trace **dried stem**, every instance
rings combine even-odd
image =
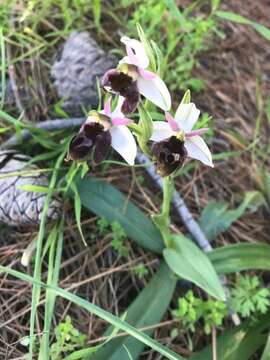
[[[217,340],[216,328],[214,325],[212,328],[212,360],[217,360],[217,343],[216,339]]]

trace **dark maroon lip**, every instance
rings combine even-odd
[[[104,129],[103,125],[99,123],[95,122],[85,123],[82,127],[80,131],[71,141],[69,147],[69,158],[75,161],[83,161],[88,160],[92,155],[94,165],[100,164],[104,160],[108,154],[111,146],[111,135],[109,131]]]
[[[184,145],[184,142],[180,140],[175,136],[174,136],[159,142],[154,143],[152,150],[153,157],[157,167],[157,171],[162,177],[167,176],[171,174],[182,167],[187,157],[187,152]]]
[[[140,95],[137,86],[137,82],[132,79],[132,77],[124,73],[117,69],[110,69],[104,74],[102,81],[102,87],[110,87],[111,91],[116,93],[124,97],[125,99],[121,108],[121,111],[125,114],[131,113],[135,111],[138,105],[140,99]]]

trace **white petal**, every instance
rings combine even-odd
[[[140,41],[133,39],[128,38],[130,37],[124,36],[121,38],[121,42],[133,49],[135,53],[135,55],[139,63],[139,66],[143,68],[147,68],[149,65],[149,60],[143,44]],[[127,60],[126,58],[123,59]]]
[[[122,114],[121,108],[125,99],[124,97],[120,96],[119,96],[117,104],[115,108],[111,114],[111,118],[120,117],[124,117],[123,112]]]
[[[126,161],[129,165],[134,165],[135,158],[137,153],[137,147],[136,142],[130,130],[125,126],[113,126],[110,130],[110,131],[112,138],[112,146]]]
[[[162,121],[154,121],[153,124],[153,132],[151,137],[150,140],[155,141],[161,141],[174,135],[175,134],[171,128],[168,122]]]
[[[187,132],[191,131],[193,127],[199,118],[200,112],[196,107],[194,103],[191,103],[187,104],[181,104],[179,105],[175,115],[175,118],[181,130],[185,132]]]
[[[190,138],[186,138],[185,144],[188,154],[189,157],[196,159],[211,167],[214,167],[212,160],[212,156],[210,151],[207,145],[203,139],[199,136],[195,136]]]
[[[165,111],[169,111],[171,106],[171,97],[167,87],[163,80],[157,76],[154,78],[150,80],[145,79],[140,76],[137,81],[137,84],[139,92],[147,99],[163,110]]]

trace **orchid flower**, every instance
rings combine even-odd
[[[155,142],[153,149],[153,154],[157,161],[157,167],[160,174],[166,176],[182,166],[187,156],[200,161],[206,165],[213,167],[212,156],[210,150],[201,136],[203,134],[209,129],[203,128],[196,130],[192,130],[192,129],[198,120],[200,112],[196,107],[194,103],[185,104],[181,103],[176,111],[175,118],[172,117],[170,113],[166,112],[165,115],[167,122],[161,121],[153,121],[153,133],[150,139]]]
[[[101,163],[107,155],[111,147],[121,155],[129,165],[134,165],[135,158],[137,153],[137,149],[136,142],[132,134],[127,125],[133,121],[124,116],[121,110],[124,101],[124,97],[119,97],[118,103],[114,111],[111,111],[111,98],[106,102],[102,111],[98,112],[95,111],[90,113],[90,115],[82,126],[78,133],[71,141],[69,148],[69,156],[72,160],[81,161],[87,160],[92,155],[94,164],[96,165]]]
[[[146,69],[149,67],[149,59],[145,50],[144,46],[140,41],[123,36],[120,41],[125,44],[127,55],[120,61],[117,69],[108,70],[105,74],[102,80],[102,84],[106,90],[117,93],[125,97],[122,109],[123,113],[133,112],[137,106],[140,98],[140,94],[160,108],[165,111],[169,111],[171,106],[171,97],[167,87],[163,80],[158,75]]]

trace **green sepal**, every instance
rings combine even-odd
[[[145,50],[150,62],[149,68],[155,72],[157,68],[157,66],[155,56],[152,48],[148,40],[147,39],[145,34],[142,28],[138,22],[137,26],[137,30],[138,34],[140,40],[144,46]]]
[[[140,135],[139,133],[138,135],[138,131],[137,132],[136,136],[140,147],[144,153],[151,157],[151,152],[148,146],[148,143],[152,135],[153,131],[153,122],[151,117],[149,113],[143,105],[139,105],[139,109],[138,107],[140,117],[137,129],[136,130],[139,130]]]
[[[189,104],[191,100],[191,94],[189,88],[184,94],[180,104]]]

